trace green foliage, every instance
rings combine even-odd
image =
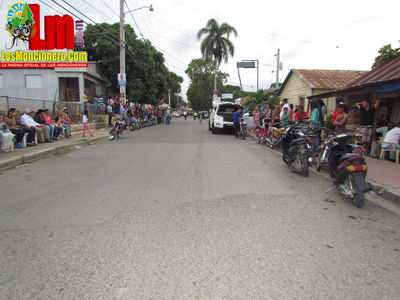
[[[273,108],[276,103],[279,103],[279,98],[274,92],[266,93],[262,90],[258,90],[257,92],[248,92],[246,96],[250,99],[246,101],[245,105],[249,112],[251,114],[257,104],[260,109],[266,101],[269,103],[271,108]]]
[[[329,113],[328,113],[325,119],[325,124],[324,126],[331,130],[335,129],[334,128],[334,127],[331,123],[332,117],[333,119],[333,114]]]
[[[242,92],[240,86],[228,85],[224,85],[221,89],[221,94],[224,93],[228,93],[233,94],[233,99],[241,98],[241,97],[245,95],[246,94]]]
[[[176,104],[176,98],[175,93],[179,93],[181,89],[180,85],[183,81],[183,78],[168,70],[164,63],[164,55],[154,48],[149,40],[139,40],[133,29],[130,25],[125,25],[126,55],[126,68],[127,84],[126,91],[128,100],[134,102],[153,104],[157,104],[161,100],[167,101],[168,97],[168,89],[171,89],[171,101]],[[99,32],[103,32],[110,37],[114,39],[119,36],[119,23],[113,24],[104,23],[100,24],[88,24],[84,32],[85,48],[76,50],[84,50],[88,52],[88,61],[98,61],[103,72],[109,81],[108,90],[111,96],[119,94],[119,88],[117,84],[117,75],[119,72],[119,43],[110,40]],[[106,33],[101,27],[105,28],[114,34]]]
[[[373,63],[372,68],[375,68],[381,64],[387,61],[400,55],[400,48],[393,49],[391,45],[392,44],[388,44],[379,49],[378,53],[380,54],[375,58],[374,65]]]
[[[198,59],[193,59],[190,63],[188,67],[185,72],[191,80],[188,90],[187,95],[190,107],[195,110],[208,109],[212,106],[213,77],[213,69],[214,65],[212,60]],[[221,72],[217,72],[217,86],[219,90],[222,89],[223,85],[229,75]]]

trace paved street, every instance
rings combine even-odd
[[[228,134],[212,135],[205,122],[177,120],[171,126],[163,125],[125,134],[118,140],[100,142],[77,151],[44,159],[0,174],[0,299],[307,299],[398,299],[400,292],[400,216],[368,201],[363,209],[357,209],[334,190],[327,193],[330,182],[310,172],[310,178],[304,178],[288,171],[279,156],[251,140],[241,141]]]

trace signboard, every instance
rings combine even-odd
[[[119,73],[118,76],[118,85],[121,86],[119,87],[126,86],[126,74],[123,74]]]
[[[237,68],[255,68],[255,66],[256,68],[255,61],[247,61],[245,62],[237,62]]]
[[[233,98],[233,94],[223,94],[221,95],[223,100],[228,100],[226,99],[232,100]]]

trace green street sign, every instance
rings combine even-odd
[[[249,62],[245,61],[247,62],[237,62],[237,68],[254,68],[256,67],[255,62],[256,61],[247,61]]]

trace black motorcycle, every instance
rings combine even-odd
[[[367,166],[365,161],[359,150],[360,146],[352,144],[355,135],[351,133],[345,133],[337,134],[327,129],[323,129],[329,133],[318,158],[317,163],[316,170],[326,169],[329,173],[340,193],[346,197],[351,198],[353,203],[356,207],[360,208],[364,205],[365,201],[364,193],[371,189],[370,184],[366,182]]]
[[[126,129],[126,121],[122,119],[116,119],[114,123],[113,128],[110,130],[108,138],[110,139],[108,140],[114,140],[117,136],[119,139],[119,137],[122,133],[124,129],[125,127]]]
[[[307,123],[302,124],[288,125],[284,131],[281,145],[282,151],[283,157],[282,155],[283,160],[288,166],[291,171],[301,174],[306,178],[309,174],[309,162],[311,155],[312,144],[314,141],[315,136],[312,130]]]

